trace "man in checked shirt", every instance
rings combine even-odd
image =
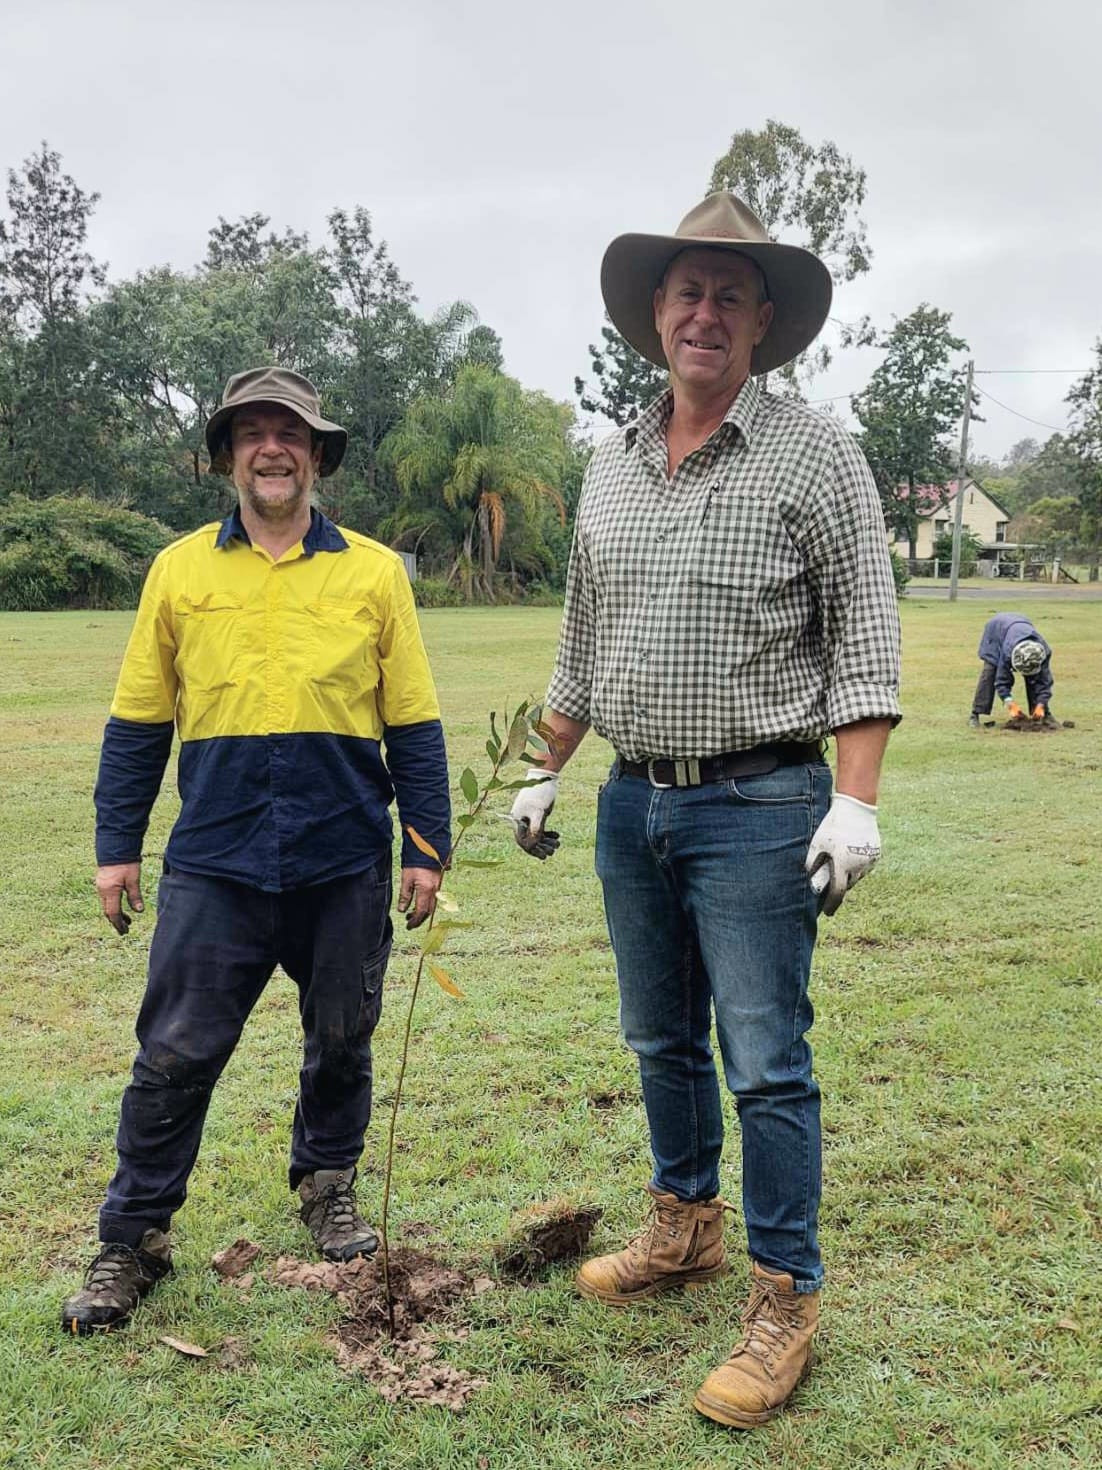
[[[695,1408],[727,1426],[750,1428],[776,1415],[808,1369],[823,1277],[817,1234],[821,1171],[819,1092],[812,1075],[808,981],[819,911],[831,913],[880,856],[876,801],[880,764],[891,727],[898,719],[898,616],[882,516],[871,473],[852,439],[836,422],[795,401],[767,393],[758,379],[806,349],[825,322],[831,298],[830,274],[813,254],[770,242],[757,216],[732,195],[720,192],[690,211],[673,236],[623,235],[605,253],[601,286],[612,321],[638,351],[670,372],[670,389],[592,455],[578,512],[558,654],[544,715],[555,737],[551,754],[512,808],[518,843],[539,858],[553,853],[559,838],[546,829],[561,769],[591,725],[618,753],[598,803],[596,861],[617,968],[624,1036],[638,1056],[653,1157],[649,1224],[624,1250],[586,1262],[576,1280],[582,1295],[616,1307],[726,1271],[719,1178],[723,1112],[709,1037],[713,1006],[725,1078],[736,1099],[742,1133],[743,1209],[751,1261],[751,1289],[738,1344],[696,1392]],[[829,734],[838,749],[835,782],[821,755]]]

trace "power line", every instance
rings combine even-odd
[[[1081,375],[1093,370],[1089,368],[1077,368],[1075,369],[1011,369],[991,370],[975,369],[975,375],[1019,375],[1023,374],[1042,375],[1050,374],[1063,375]]]
[[[975,391],[1004,410],[1036,426],[1048,429],[1057,433],[1064,433],[1067,426],[1055,426],[1045,422],[1034,419],[1003,403],[985,390],[975,384]]]

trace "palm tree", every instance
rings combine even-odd
[[[445,396],[421,396],[383,443],[381,454],[392,466],[403,498],[387,528],[395,540],[421,539],[431,531],[447,535],[453,558],[447,581],[460,581],[467,596],[495,601],[494,585],[507,527],[515,520],[535,521],[542,506],[551,505],[565,524],[565,508],[559,489],[567,464],[570,409],[538,393],[525,392],[515,380],[485,365],[462,367]]]

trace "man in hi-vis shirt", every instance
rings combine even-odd
[[[230,517],[182,537],[157,556],[146,581],[105,732],[96,791],[96,887],[104,914],[121,935],[142,906],[140,875],[143,837],[177,729],[181,810],[165,851],[132,1079],[123,1096],[117,1140],[118,1165],[99,1216],[100,1250],[61,1315],[64,1328],[78,1335],[117,1326],[171,1267],[169,1220],[184,1201],[212,1090],[277,963],[297,985],[304,1044],[288,1180],[301,1199],[300,1215],[324,1258],[341,1261],[374,1252],[378,1237],[357,1212],[353,1184],[371,1111],[372,1045],[391,940],[391,801],[396,795],[399,818],[445,858],[450,848],[448,777],[439,710],[406,572],[394,551],[333,523],[310,504],[313,482],[338,468],[348,440],[344,430],[322,418],[314,385],[287,369],[261,368],[235,375],[205,430],[213,467],[231,475],[239,500]],[[403,833],[399,907],[412,927],[430,917],[440,869]]]

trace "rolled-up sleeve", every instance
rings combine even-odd
[[[546,703],[552,709],[568,717],[588,724],[591,720],[591,701],[596,643],[596,601],[595,586],[582,523],[584,495],[579,507],[568,565],[564,609],[554,670],[546,695]]]
[[[857,444],[847,435],[838,439],[819,506],[820,513],[810,549],[809,567],[820,619],[827,719],[830,729],[869,719],[900,720],[900,629],[897,600],[881,505],[870,470]]]

